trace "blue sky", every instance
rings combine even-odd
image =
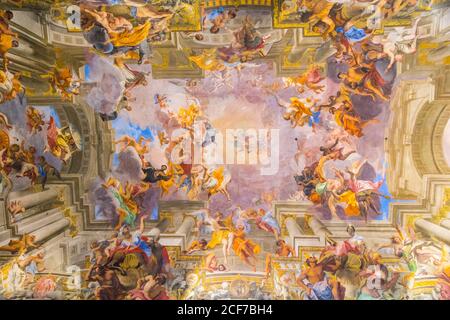
[[[56,126],[60,128],[62,126],[61,123],[60,119],[54,107],[50,106],[33,106],[44,113],[46,121],[47,119],[48,121],[51,115],[54,118]]]
[[[404,203],[411,202],[415,202],[415,200],[395,199],[393,199],[391,194],[389,192],[388,186],[385,178],[384,181],[382,185],[379,190],[380,193],[388,196],[392,198],[388,199],[385,198],[381,197],[380,196],[381,209],[382,215],[376,217],[375,220],[386,220],[388,217],[389,210],[389,206],[391,202],[400,202]],[[384,178],[380,175],[377,175],[376,182]]]
[[[387,199],[383,197],[380,197],[382,215],[376,217],[376,220],[383,220],[387,219],[389,210],[389,204],[393,201],[395,200],[391,199],[393,198]],[[387,196],[391,197],[391,194],[389,193],[388,186],[385,179],[381,175],[377,175],[376,181],[378,181],[382,179],[384,179],[384,181],[382,185],[379,190],[380,193]]]
[[[155,140],[155,136],[152,131],[150,127],[143,128],[135,124],[131,123],[127,117],[119,117],[112,122],[112,126],[115,131],[115,138],[118,139],[123,136],[126,135],[130,136],[137,140],[142,136],[147,139]],[[116,166],[118,165],[118,154],[115,152],[113,160],[113,165]]]
[[[151,141],[154,141],[156,137],[149,126],[143,128],[136,124],[130,122],[128,116],[119,116],[116,120],[112,121],[112,126],[115,131],[115,138],[118,139],[125,135],[131,136],[137,141],[141,136],[147,139],[151,139]],[[150,219],[153,220],[159,220],[159,211],[157,201],[151,210]],[[117,167],[119,163],[118,153],[114,153],[113,162],[113,166]]]

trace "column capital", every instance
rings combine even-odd
[[[182,216],[183,217],[182,220],[183,223],[186,219],[191,218],[196,222],[197,222],[197,216],[195,216],[191,214],[187,213],[183,213]]]

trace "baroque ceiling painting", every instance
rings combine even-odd
[[[105,300],[209,300],[236,299],[273,300],[450,300],[450,1],[443,0],[63,0],[1,0],[0,11],[0,299]]]

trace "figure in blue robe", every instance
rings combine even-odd
[[[365,30],[363,29],[357,28],[353,26],[348,30],[346,32],[342,27],[338,27],[336,28],[336,32],[341,33],[343,33],[346,38],[351,42],[358,42],[364,39],[368,36]]]

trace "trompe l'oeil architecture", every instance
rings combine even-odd
[[[233,1],[168,0],[154,1],[41,1],[13,0],[0,3],[0,172],[0,295],[6,299],[280,299],[315,300],[450,299],[450,135],[449,2],[435,0],[383,1],[271,0]]]

